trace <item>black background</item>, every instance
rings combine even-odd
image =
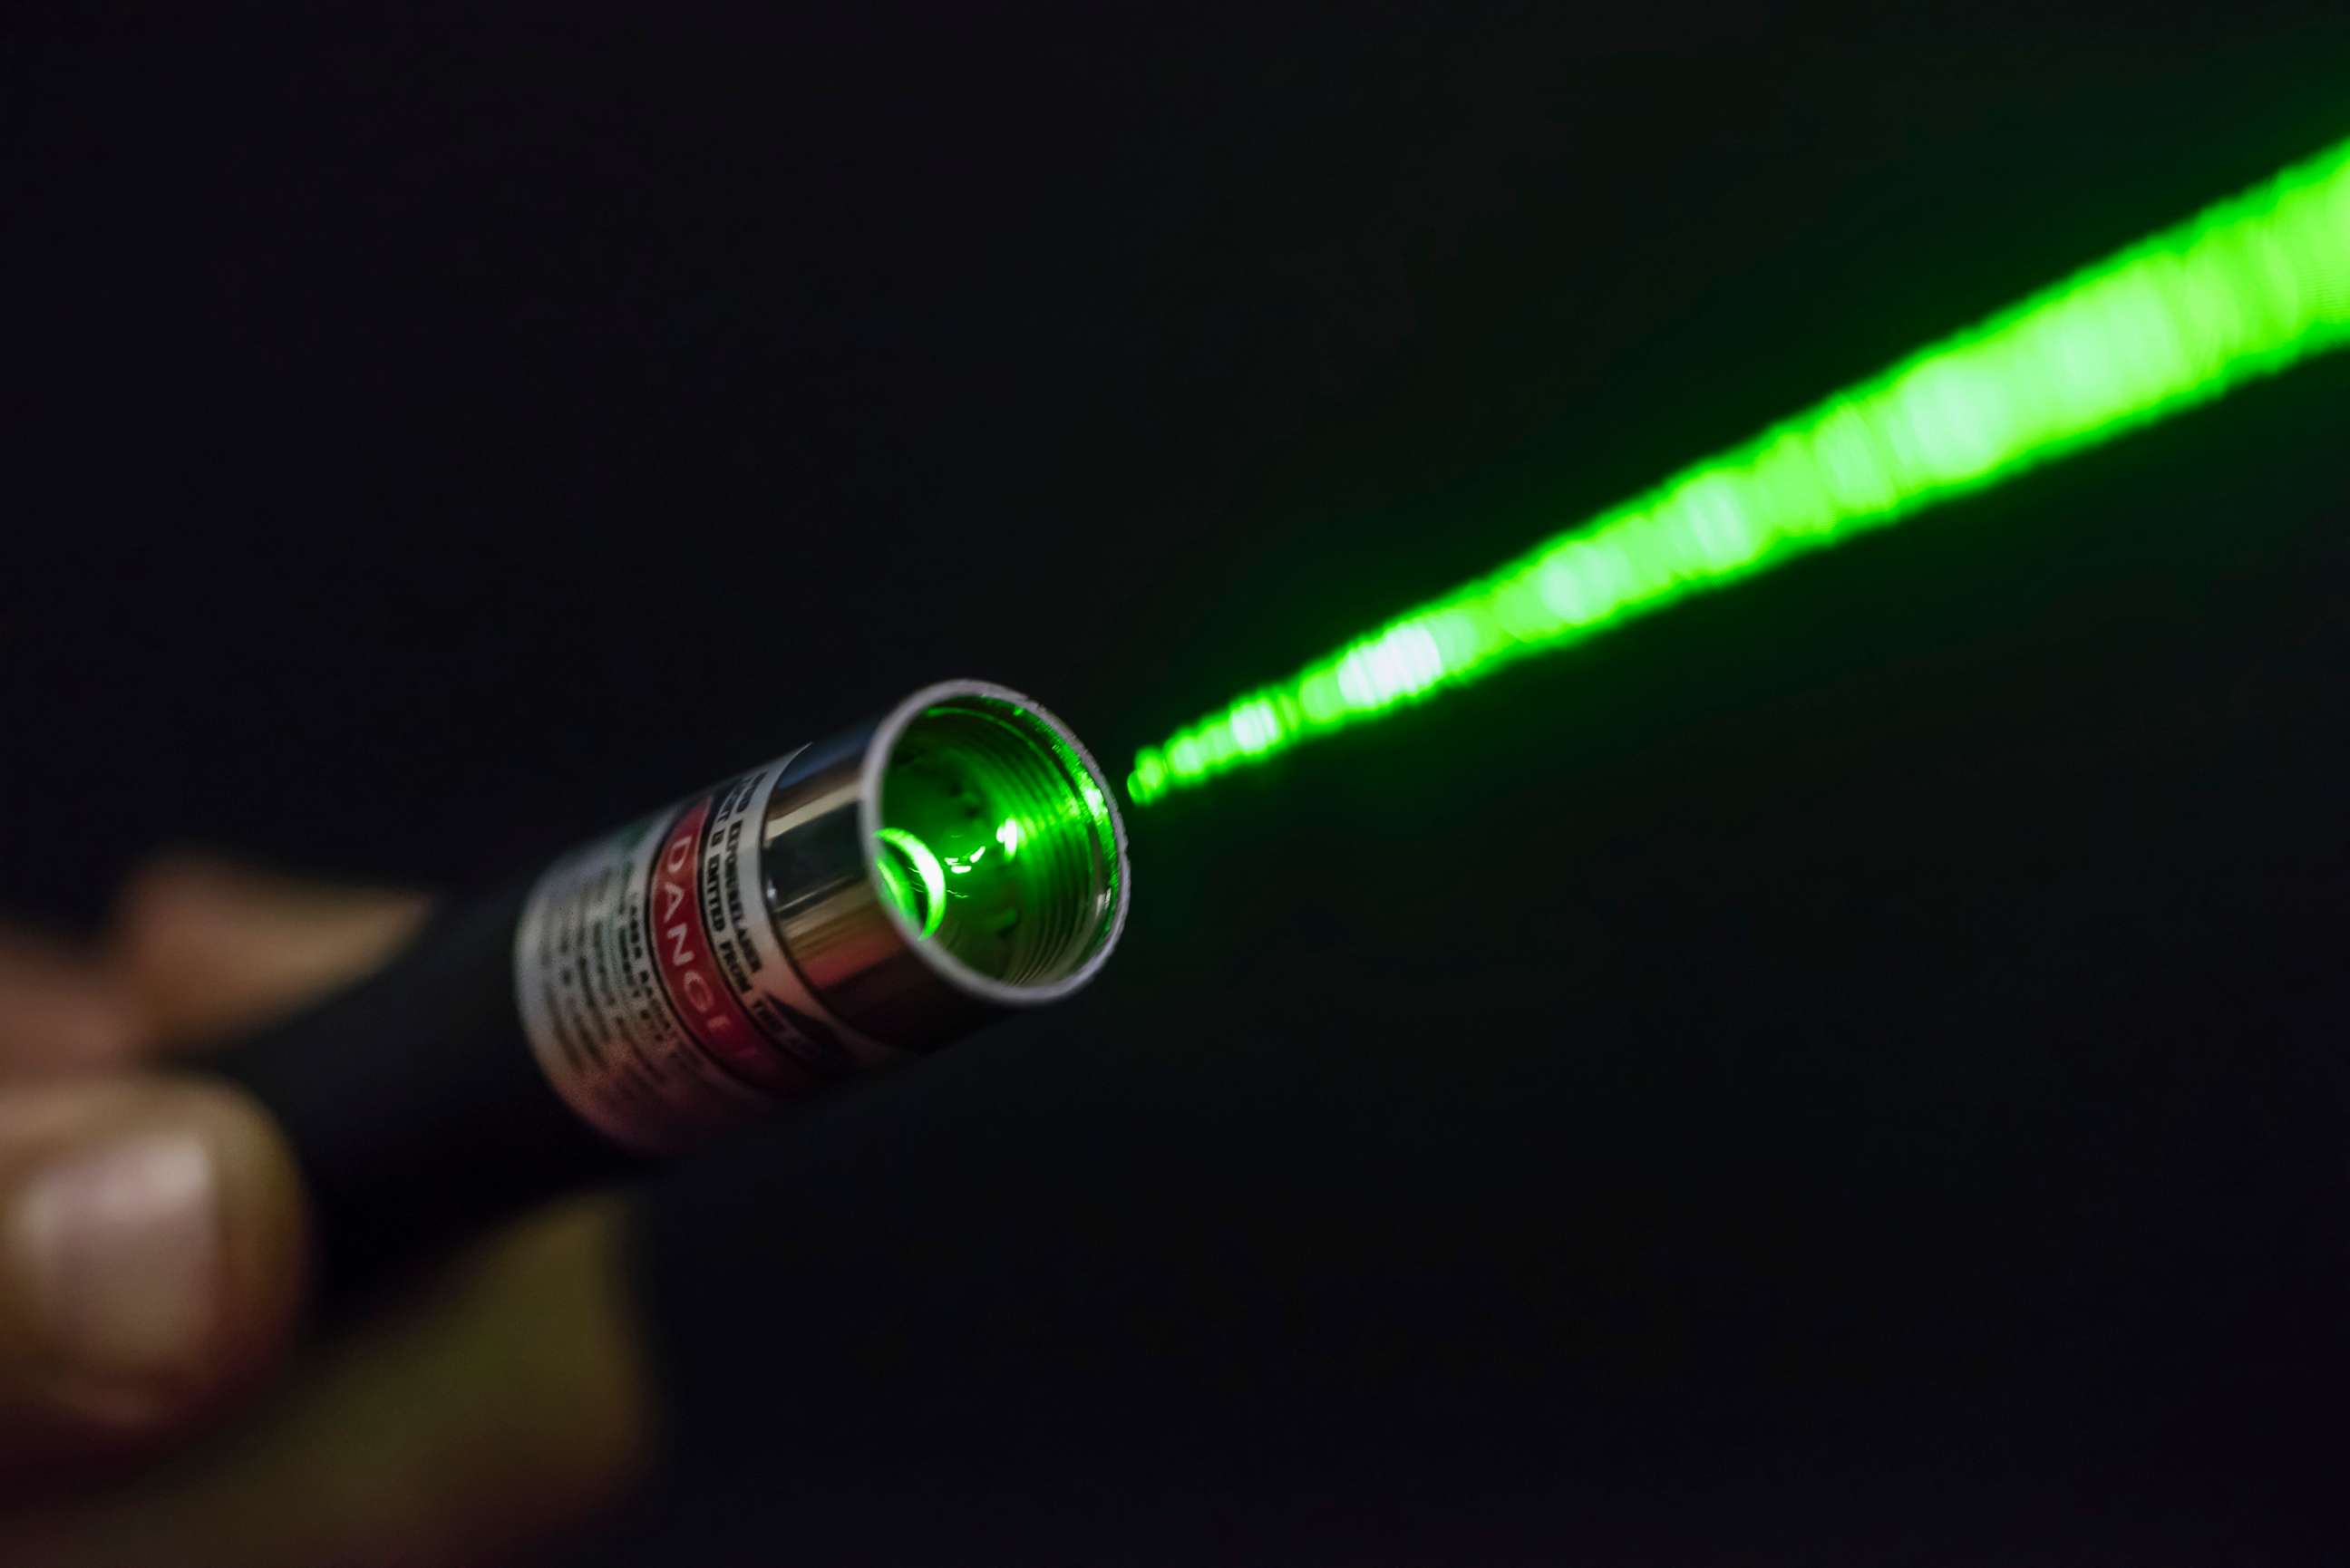
[[[1911,348],[2349,132],[2350,24],[2314,6],[1804,12],[1344,6],[1326,15],[893,5],[755,16],[494,6],[480,17],[237,5],[13,33],[0,202],[7,476],[0,524],[0,899],[17,916],[87,923],[139,855],[188,841],[349,876],[457,886],[564,844],[953,674],[1033,691],[1120,769],[1138,744]],[[2334,1543],[2350,1317],[2345,672],[2350,574],[2349,357],[1135,817],[1136,905],[1124,951],[1088,995],[666,1179],[649,1200],[645,1277],[678,1396],[676,1469],[619,1557],[866,1562],[2304,1561]]]

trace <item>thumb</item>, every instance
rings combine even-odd
[[[217,1085],[155,1076],[67,1083],[14,1092],[0,1101],[0,1468],[18,1471],[38,1461],[68,1464],[153,1447],[204,1419],[259,1377],[290,1334],[303,1293],[304,1210],[294,1161],[267,1116],[241,1093]]]

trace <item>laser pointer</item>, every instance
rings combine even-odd
[[[577,850],[494,895],[452,906],[376,975],[226,1052],[218,1068],[255,1094],[282,1122],[307,1179],[329,1288],[367,1277],[384,1262],[527,1202],[695,1147],[848,1079],[920,1057],[999,1017],[1064,999],[1091,981],[1118,944],[1132,883],[1123,823],[1104,774],[1074,733],[1039,704],[1004,687],[962,680],[920,690],[880,717],[713,787]]]

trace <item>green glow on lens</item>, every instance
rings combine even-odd
[[[1614,624],[2024,472],[2350,341],[2350,141],[2107,259],[1596,517],[1577,524],[1492,574],[1409,612],[1276,684],[1247,694],[1138,755],[1127,789],[1139,805],[1271,757],[1311,737],[1373,718],[1531,654],[1572,644]]]
[[[946,875],[935,855],[919,836],[900,827],[882,827],[875,836],[893,853],[876,857],[885,892],[909,922],[919,926],[919,937],[927,939],[936,931],[942,918],[946,893]],[[909,867],[920,882],[920,896],[905,877]]]
[[[1119,828],[1104,787],[1085,758],[1050,720],[1007,697],[969,693],[947,696],[908,716],[880,761],[877,857],[904,861],[905,890],[915,901],[891,900],[931,944],[932,954],[983,979],[1019,988],[1055,982],[1093,960],[1121,907]]]

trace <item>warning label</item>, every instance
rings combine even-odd
[[[519,1009],[534,1051],[558,1093],[591,1123],[623,1145],[644,1153],[674,1153],[873,1061],[895,1055],[832,1020],[790,965],[766,917],[759,861],[765,805],[793,759],[789,757],[574,852],[551,867],[530,894],[516,935],[515,968]]]

